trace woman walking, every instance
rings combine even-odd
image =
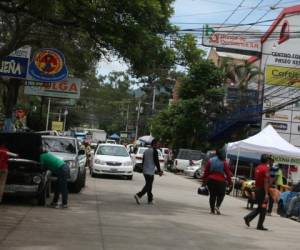
[[[204,173],[203,178],[203,183],[207,185],[209,192],[210,197],[209,198],[210,209],[212,214],[216,214],[221,215],[220,208],[222,203],[225,196],[226,189],[226,185],[232,186],[232,179],[231,181],[232,174],[226,161],[225,160],[224,154],[222,150],[218,149],[216,152],[216,156],[212,157],[206,164]]]

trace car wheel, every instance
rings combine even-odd
[[[194,178],[199,179],[201,178],[201,175],[199,170],[196,170],[194,176]]]
[[[85,167],[82,175],[82,179],[81,177],[82,181],[82,187],[85,187],[86,185],[86,170]]]
[[[74,193],[79,193],[81,191],[82,187],[82,173],[81,175],[79,171],[76,181],[74,183],[70,183],[70,191]]]
[[[132,180],[133,179],[133,175],[129,176],[127,176],[127,180]]]

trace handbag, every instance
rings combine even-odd
[[[200,187],[199,187],[197,191],[199,195],[203,195],[208,196],[209,194],[209,192],[207,186],[202,186]]]

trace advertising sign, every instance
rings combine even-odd
[[[265,79],[266,83],[272,85],[291,86],[300,88],[300,68],[280,67],[282,66],[267,65],[265,71]]]
[[[269,112],[262,117],[262,128],[268,123],[271,123],[280,135],[283,138],[294,145],[300,147],[300,109],[298,103],[291,103],[300,98],[300,38],[297,34],[299,30],[297,27],[300,21],[300,8],[293,7],[284,9],[280,15],[276,19],[262,38],[263,45],[262,46],[263,49],[261,67],[265,74],[264,95],[264,110],[274,106],[273,113]],[[291,104],[286,105],[290,102]]]
[[[28,68],[31,50],[31,47],[27,46],[19,49],[13,52],[8,56],[3,58],[3,59],[0,63],[0,76],[22,79],[26,79],[27,75]]]
[[[254,30],[249,26],[243,27],[237,27],[217,25],[217,24],[212,25],[204,24],[204,30],[202,40],[202,44],[205,46],[220,48],[224,49],[224,50],[228,49],[233,50],[237,50],[241,55],[242,53],[248,51],[244,54],[249,54],[251,51],[253,55],[261,52],[261,42],[259,36],[255,37],[253,34]]]
[[[52,83],[46,82],[37,82],[27,81],[25,85],[24,92],[24,94],[30,95],[45,96],[49,97],[66,98],[71,98],[78,99],[80,96],[80,92],[81,80],[77,78],[68,78],[68,79],[61,81]]]
[[[41,49],[34,55],[31,63],[30,64],[28,74],[29,72],[28,80],[36,81],[49,82],[55,82],[60,81],[66,78],[68,74],[67,68],[65,64],[65,59],[63,53],[58,50],[53,48],[49,49],[45,48],[46,49]]]
[[[52,122],[51,126],[52,130],[61,131],[63,131],[63,122],[57,121],[52,121]]]

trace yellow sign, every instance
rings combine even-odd
[[[61,131],[63,130],[63,122],[57,121],[52,121],[52,130]]]
[[[295,87],[300,87],[300,68],[283,67],[279,66],[268,65],[266,66],[265,75],[265,80],[267,84],[274,85],[279,85]]]

